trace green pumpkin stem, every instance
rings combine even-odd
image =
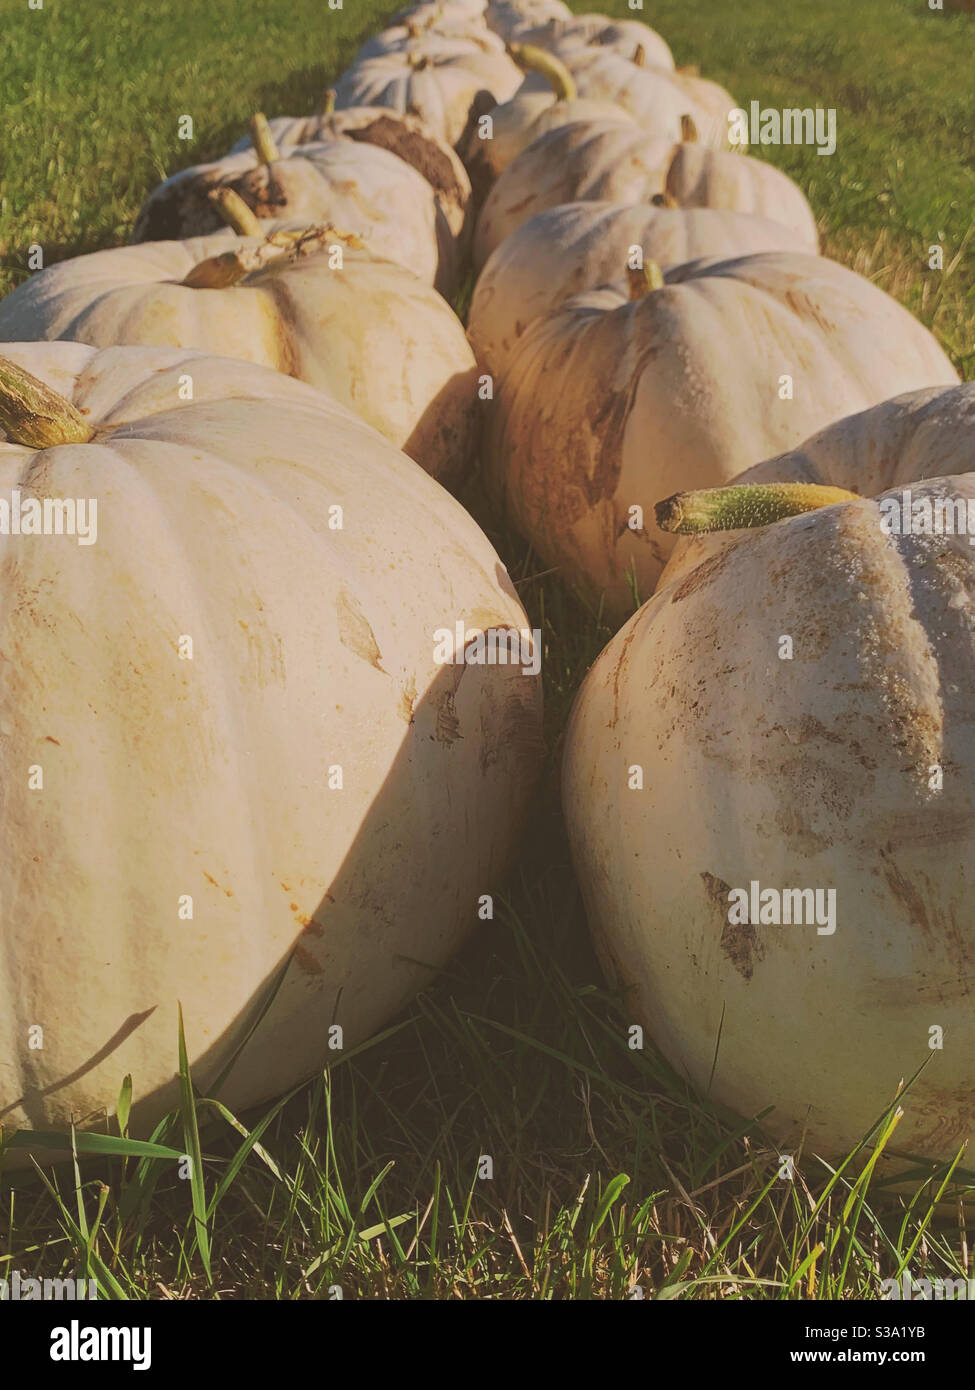
[[[252,117],[249,125],[253,146],[261,163],[270,164],[280,159],[280,153],[274,140],[266,115],[262,112],[256,112]]]
[[[658,263],[653,260],[646,260],[642,268],[628,267],[628,277],[629,297],[631,301],[642,299],[652,292],[660,289],[665,286],[664,276]]]
[[[787,483],[735,484],[722,488],[702,489],[675,494],[655,505],[656,521],[661,530],[679,535],[694,535],[763,527],[783,519],[839,503],[858,499],[856,494],[841,488],[815,484]]]
[[[576,99],[578,92],[573,76],[564,63],[553,54],[533,45],[514,43],[506,44],[508,55],[524,71],[536,72],[545,77],[549,83],[558,101],[567,101]]]
[[[93,432],[73,403],[10,359],[0,356],[0,426],[10,443],[37,449],[51,448],[60,445],[86,443],[91,439]]]
[[[332,115],[335,109],[336,92],[334,87],[329,87],[324,92],[319,114],[322,118],[326,118]]]

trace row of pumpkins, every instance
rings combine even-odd
[[[451,493],[481,463],[492,500],[541,557],[621,628],[583,683],[566,739],[562,794],[573,855],[600,954],[631,1010],[681,1071],[739,1113],[763,1111],[780,1138],[837,1152],[855,1142],[942,1027],[946,1042],[901,1127],[906,1150],[943,1157],[975,1128],[969,988],[975,936],[965,897],[973,876],[973,559],[964,537],[885,536],[870,497],[909,482],[919,496],[970,496],[975,399],[927,330],[867,280],[818,254],[816,223],[801,190],[779,171],[728,144],[730,94],[674,61],[666,42],[644,22],[573,14],[558,0],[449,0],[415,5],[362,47],[314,117],[256,118],[226,157],[173,175],[147,198],[131,244],[43,268],[0,302],[0,459],[4,492],[99,500],[98,544],[5,536],[0,619],[3,805],[0,1124],[20,1129],[106,1125],[124,1074],[134,1077],[133,1129],[145,1133],[174,1102],[175,1006],[181,1000],[195,1076],[203,1090],[234,1061],[220,1096],[238,1108],[274,1096],[380,1028],[491,913],[541,766],[540,685],[532,666],[463,659],[464,640],[529,623],[500,559]],[[748,531],[676,541],[659,500],[676,491],[719,487],[747,468],[746,481],[840,486],[842,500]],[[728,892],[752,883],[836,889],[838,930],[728,924]],[[466,331],[449,302],[477,271]],[[438,658],[433,634],[461,627],[455,660]]]

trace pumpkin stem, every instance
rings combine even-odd
[[[509,43],[505,46],[510,57],[523,71],[536,72],[545,77],[549,83],[558,101],[567,101],[576,99],[578,92],[573,76],[565,64],[553,54],[533,45],[517,43]]]
[[[241,236],[264,236],[260,222],[253,211],[236,190],[227,185],[213,190],[206,196],[215,206],[225,223]]]
[[[839,503],[858,499],[856,494],[841,488],[816,484],[786,483],[735,484],[720,488],[703,489],[675,494],[655,505],[656,521],[661,530],[680,535],[692,535],[763,527],[786,518]]]
[[[681,138],[682,142],[691,143],[699,141],[699,134],[697,126],[691,115],[685,112],[681,117]]]
[[[266,115],[262,112],[256,112],[252,117],[250,123],[250,130],[253,146],[261,163],[269,164],[276,161],[281,157],[273,137]]]
[[[365,243],[354,234],[339,231],[329,224],[296,229],[283,229],[272,233],[257,246],[242,245],[237,249],[208,258],[193,267],[182,282],[185,287],[222,289],[235,285],[246,276],[270,266],[293,263],[339,241],[352,249],[363,249]]]
[[[248,273],[248,268],[239,254],[232,250],[206,259],[192,267],[182,282],[185,287],[195,288],[220,289],[229,287],[235,284]]]
[[[333,114],[335,107],[336,93],[335,88],[329,87],[324,92],[319,114],[323,118],[327,117]]]
[[[88,442],[93,432],[73,403],[42,381],[8,358],[0,356],[0,426],[10,443],[37,449]]]
[[[646,58],[645,49],[643,43],[637,43],[632,60],[631,60],[636,66],[641,68],[645,66]]]
[[[646,260],[642,268],[628,267],[629,299],[632,301],[641,299],[651,292],[664,287],[665,281],[659,264],[652,260]]]

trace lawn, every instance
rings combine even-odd
[[[532,620],[544,632],[549,765],[503,908],[445,973],[383,1037],[337,1064],[273,1114],[238,1169],[230,1163],[242,1137],[265,1119],[200,1109],[208,1207],[202,1241],[189,1185],[169,1162],[85,1165],[78,1196],[70,1165],[50,1174],[59,1196],[34,1178],[5,1191],[0,1225],[0,1271],[96,1273],[119,1297],[319,1298],[338,1285],[345,1296],[407,1298],[730,1297],[759,1299],[877,1297],[879,1279],[899,1274],[968,1276],[964,1215],[953,1201],[933,1206],[935,1191],[892,1195],[877,1175],[849,1201],[857,1162],[837,1178],[809,1154],[789,1179],[756,1125],[745,1126],[692,1094],[653,1052],[628,1049],[625,1014],[606,988],[592,954],[562,832],[557,793],[559,740],[575,689],[610,633],[496,524],[472,487],[468,500],[514,575]],[[312,111],[325,87],[395,4],[350,0],[334,12],[321,0],[207,0],[49,0],[36,12],[22,0],[1,0],[3,165],[0,213],[1,292],[25,276],[29,246],[41,245],[46,262],[125,241],[144,194],[168,172],[226,151],[256,108],[270,115]],[[966,379],[975,377],[975,124],[970,81],[975,17],[930,11],[925,0],[739,0],[656,0],[641,13],[613,0],[606,11],[658,26],[681,63],[694,63],[747,104],[836,107],[839,148],[829,159],[806,147],[757,150],[801,183],[820,221],[824,251],[875,280],[930,325]],[[945,272],[928,269],[929,247],[943,242]],[[178,139],[179,119],[192,116],[193,139]],[[478,1176],[483,1155],[493,1159],[493,1177]]]

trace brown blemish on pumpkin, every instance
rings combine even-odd
[[[906,907],[911,923],[918,926],[927,941],[932,941],[932,925],[922,897],[916,886],[907,879],[893,860],[888,858],[889,845],[886,850],[881,848],[880,853],[883,864],[884,877],[894,897]]]
[[[234,896],[232,891],[220,885],[218,881],[205,871],[203,871],[204,876],[212,885],[216,887],[230,899]]]
[[[689,573],[675,588],[671,596],[671,604],[682,601],[700,588],[713,582],[723,570],[733,552],[738,548],[734,545],[729,545],[716,554],[704,560]]]
[[[464,204],[464,193],[452,164],[446,153],[421,132],[410,128],[407,124],[392,117],[381,116],[356,129],[341,128],[341,134],[346,138],[371,144],[389,151],[418,171],[443,200],[462,213]]]
[[[406,722],[412,724],[413,720],[413,711],[417,696],[415,678],[411,676],[409,682],[401,688],[397,709]]]
[[[381,653],[372,629],[363,612],[358,600],[347,589],[340,589],[336,599],[336,609],[341,643],[356,655],[382,672]]]
[[[764,957],[764,950],[758,938],[754,923],[732,924],[728,921],[728,903],[730,887],[726,882],[706,871],[702,871],[700,875],[709,899],[719,909],[722,920],[722,930],[719,944],[726,957],[747,982],[752,979],[755,964]]]
[[[613,679],[613,716],[609,723],[609,728],[616,728],[619,716],[620,682],[622,672],[627,656],[629,648],[637,632],[637,626],[634,622],[624,640],[615,668]]]
[[[937,888],[925,874],[918,875],[923,881],[923,886],[907,878],[892,858],[893,848],[889,842],[880,852],[884,877],[891,892],[907,909],[909,921],[919,929],[928,947],[939,945],[945,952],[957,972],[959,979],[964,979],[975,963],[975,957],[967,930],[960,926],[953,912],[942,913],[937,910],[938,896]]]
[[[975,1096],[969,1087],[953,1090],[929,1085],[920,1080],[916,1091],[909,1092],[902,1102],[911,1126],[907,1139],[910,1151],[921,1156],[944,1157],[955,1152],[975,1131]]]
[[[301,968],[307,973],[317,975],[324,973],[324,967],[310,950],[298,943],[293,949],[294,956]]]
[[[455,692],[447,690],[438,698],[435,731],[435,736],[438,742],[451,744],[461,738],[460,725],[455,708]]]

